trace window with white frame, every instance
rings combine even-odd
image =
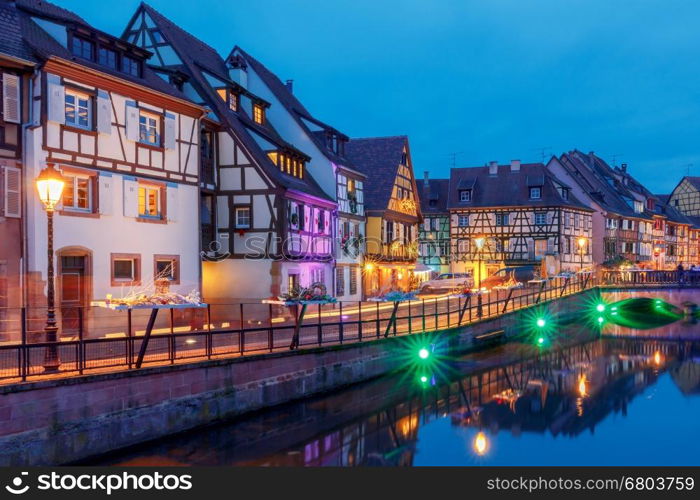
[[[63,209],[71,211],[91,212],[93,207],[92,204],[93,190],[91,177],[86,175],[64,174],[65,185],[62,196]]]
[[[67,88],[65,92],[65,123],[68,125],[88,130],[92,128],[92,98],[85,94],[71,90]]]
[[[251,207],[239,207],[235,209],[235,227],[238,229],[246,229],[251,227]]]
[[[529,195],[530,199],[540,199],[541,197],[541,187],[537,186],[539,187],[530,187],[529,191]]]
[[[544,212],[536,212],[535,215],[535,225],[546,225],[547,221],[546,213]]]
[[[463,202],[467,202],[471,201],[472,197],[472,191],[471,189],[467,189],[465,190],[461,190],[459,193],[460,201]]]
[[[458,226],[461,227],[467,227],[469,224],[469,216],[467,215],[459,215],[458,220]]]
[[[151,145],[160,146],[160,117],[149,113],[141,112],[139,118],[139,131],[140,133],[139,138],[140,142]]]

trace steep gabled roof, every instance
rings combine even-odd
[[[1,1],[0,4],[0,34],[0,56],[5,55],[31,63],[36,63],[37,61],[32,49],[23,38],[18,11],[14,2]]]
[[[489,208],[504,207],[569,207],[586,210],[592,210],[579,200],[569,191],[567,199],[563,198],[557,187],[566,188],[570,187],[558,180],[547,170],[546,166],[540,163],[521,164],[519,170],[513,171],[510,165],[498,165],[495,175],[490,175],[490,166],[452,168],[450,174],[450,185],[447,209]],[[461,189],[472,189],[471,201],[467,202],[460,201],[460,193]],[[541,197],[537,199],[530,199],[530,187],[541,187]]]
[[[202,71],[208,71],[221,80],[230,81],[228,69],[225,62],[216,50],[178,26],[148,4],[142,3],[132,19],[143,9],[158,27],[165,38],[184,63],[176,68],[190,77],[192,81],[225,127],[229,128],[249,153],[255,157],[256,162],[277,185],[309,194],[321,199],[332,200],[319,186],[307,170],[303,180],[283,173],[272,162],[251,134],[256,133],[272,144],[276,144],[279,148],[293,151],[301,157],[308,157],[281,137],[267,120],[264,125],[257,124],[243,112],[235,112],[229,109],[228,105],[218,96],[205,77]],[[232,86],[238,85],[231,81]],[[122,37],[126,36],[126,29]]]
[[[435,214],[446,214],[448,211],[447,206],[449,194],[450,179],[429,179],[426,186],[425,180],[421,179],[416,179],[417,193],[420,199],[421,210],[424,215]]]
[[[67,27],[77,26],[115,40],[131,49],[135,54],[148,55],[148,51],[110,35],[95,28],[74,13],[42,0],[16,0],[17,10],[17,20],[24,44],[31,49],[33,56],[39,59],[48,59],[52,57],[57,57],[126,81],[147,87],[164,94],[183,100],[189,101],[184,95],[159,77],[143,63],[141,78],[105,66],[93,61],[76,57],[65,47],[35,22],[32,18],[46,19],[63,25]]]
[[[271,71],[263,64],[240,47],[236,45],[228,57],[233,57],[240,54],[275,96],[309,138],[314,142],[317,147],[330,161],[348,168],[353,168],[347,157],[339,155],[327,148],[324,136],[326,132],[334,133],[347,142],[348,137],[333,127],[321,121],[314,117],[281,79]],[[309,122],[323,130],[312,131],[309,126]]]
[[[364,202],[366,210],[387,210],[402,157],[404,148],[408,146],[408,136],[392,136],[394,137],[353,138],[346,145],[346,155],[357,169],[368,177],[364,185]],[[416,192],[416,196],[420,197],[420,193]]]
[[[639,218],[651,218],[655,213],[647,210],[638,214],[626,200],[636,200],[633,188],[638,194],[656,199],[648,190],[626,173],[612,168],[603,160],[592,152],[587,154],[576,150],[562,154],[559,160],[562,166],[568,170],[571,176],[588,195],[605,210],[618,215]],[[632,186],[626,185],[625,178],[628,184],[632,179]]]

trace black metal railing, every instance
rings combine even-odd
[[[681,271],[675,270],[622,270],[608,271],[604,270],[600,272],[599,283],[604,286],[626,286],[630,287],[649,286],[670,286],[693,287],[700,287],[700,269],[698,270],[685,270]]]
[[[393,303],[362,301],[308,306],[299,333],[299,348],[369,341],[391,336],[446,330],[538,304],[594,287],[592,274],[585,274],[534,281],[522,288],[498,289],[466,297],[455,295],[413,300],[401,303],[394,314]],[[71,322],[77,321],[77,329],[69,334],[62,333],[61,340],[55,343],[46,343],[43,331],[45,309],[29,308],[7,311],[0,335],[0,382],[7,383],[40,378],[132,369],[142,345],[149,310],[135,310],[119,312],[99,307],[78,308],[77,319],[70,317]],[[164,310],[155,326],[144,356],[143,366],[180,363],[230,356],[239,356],[289,350],[296,325],[293,307],[259,303],[210,304],[206,309]],[[47,349],[56,346],[60,361],[59,374],[45,375],[43,363]]]

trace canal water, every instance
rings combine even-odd
[[[407,364],[405,371],[328,395],[272,409],[216,426],[183,434],[89,462],[96,465],[322,466],[541,465],[700,465],[696,444],[700,441],[700,341],[650,338],[628,338],[618,326],[611,330],[613,339],[574,327],[559,336],[568,340],[539,345],[537,338],[499,345],[453,359],[433,353]]]

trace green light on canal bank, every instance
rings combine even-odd
[[[429,350],[425,348],[421,348],[418,352],[418,354],[419,358],[424,360],[428,358],[430,356],[430,352]]]
[[[540,318],[538,319],[537,319],[536,323],[538,327],[543,328],[546,324],[546,323],[545,319],[541,318]]]
[[[596,306],[596,310],[599,312],[601,312],[605,311],[606,306],[605,305],[601,303]]]

